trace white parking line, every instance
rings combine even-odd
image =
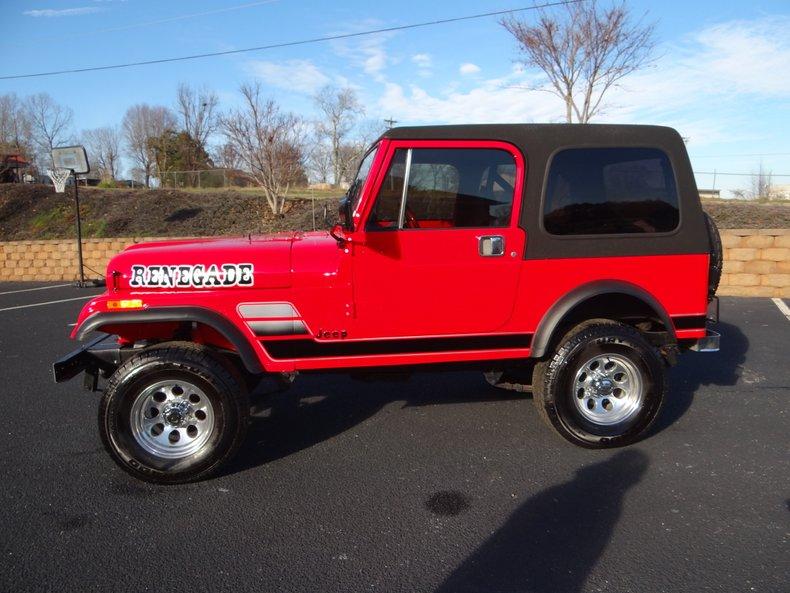
[[[27,308],[36,307],[73,301],[81,300],[85,300],[99,296],[100,293],[88,296],[84,296],[66,299],[50,301],[46,302],[14,306],[0,309],[0,313],[1,312]]]
[[[59,284],[57,285],[53,285],[34,288],[23,289],[1,292],[0,291],[0,295],[15,294],[25,292],[43,290],[64,287],[72,286],[72,284]]]
[[[780,311],[790,322],[790,307],[787,306],[782,299],[778,298],[772,298],[774,303]]]

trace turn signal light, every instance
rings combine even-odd
[[[130,299],[126,300],[108,300],[106,304],[109,310],[119,310],[136,309],[140,309],[144,307],[144,302],[140,299]]]

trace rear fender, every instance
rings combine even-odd
[[[576,289],[567,294],[550,308],[548,312],[543,316],[533,339],[532,357],[539,358],[545,356],[557,329],[561,326],[563,321],[575,308],[591,298],[608,294],[615,295],[619,294],[633,297],[641,301],[655,313],[656,317],[660,319],[665,327],[671,339],[675,340],[674,326],[669,315],[663,307],[650,293],[635,285],[623,282],[606,280],[590,283]]]

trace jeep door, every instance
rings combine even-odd
[[[364,203],[358,230],[353,239],[353,283],[355,318],[354,337],[361,338],[438,336],[491,333],[500,330],[511,317],[526,240],[525,233],[517,224],[525,171],[524,159],[519,151],[509,143],[490,141],[391,141],[387,146],[383,165]]]

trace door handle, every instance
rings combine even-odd
[[[503,256],[505,252],[505,242],[503,236],[493,235],[486,236],[480,236],[478,239],[478,245],[479,255],[483,257],[496,257]]]

